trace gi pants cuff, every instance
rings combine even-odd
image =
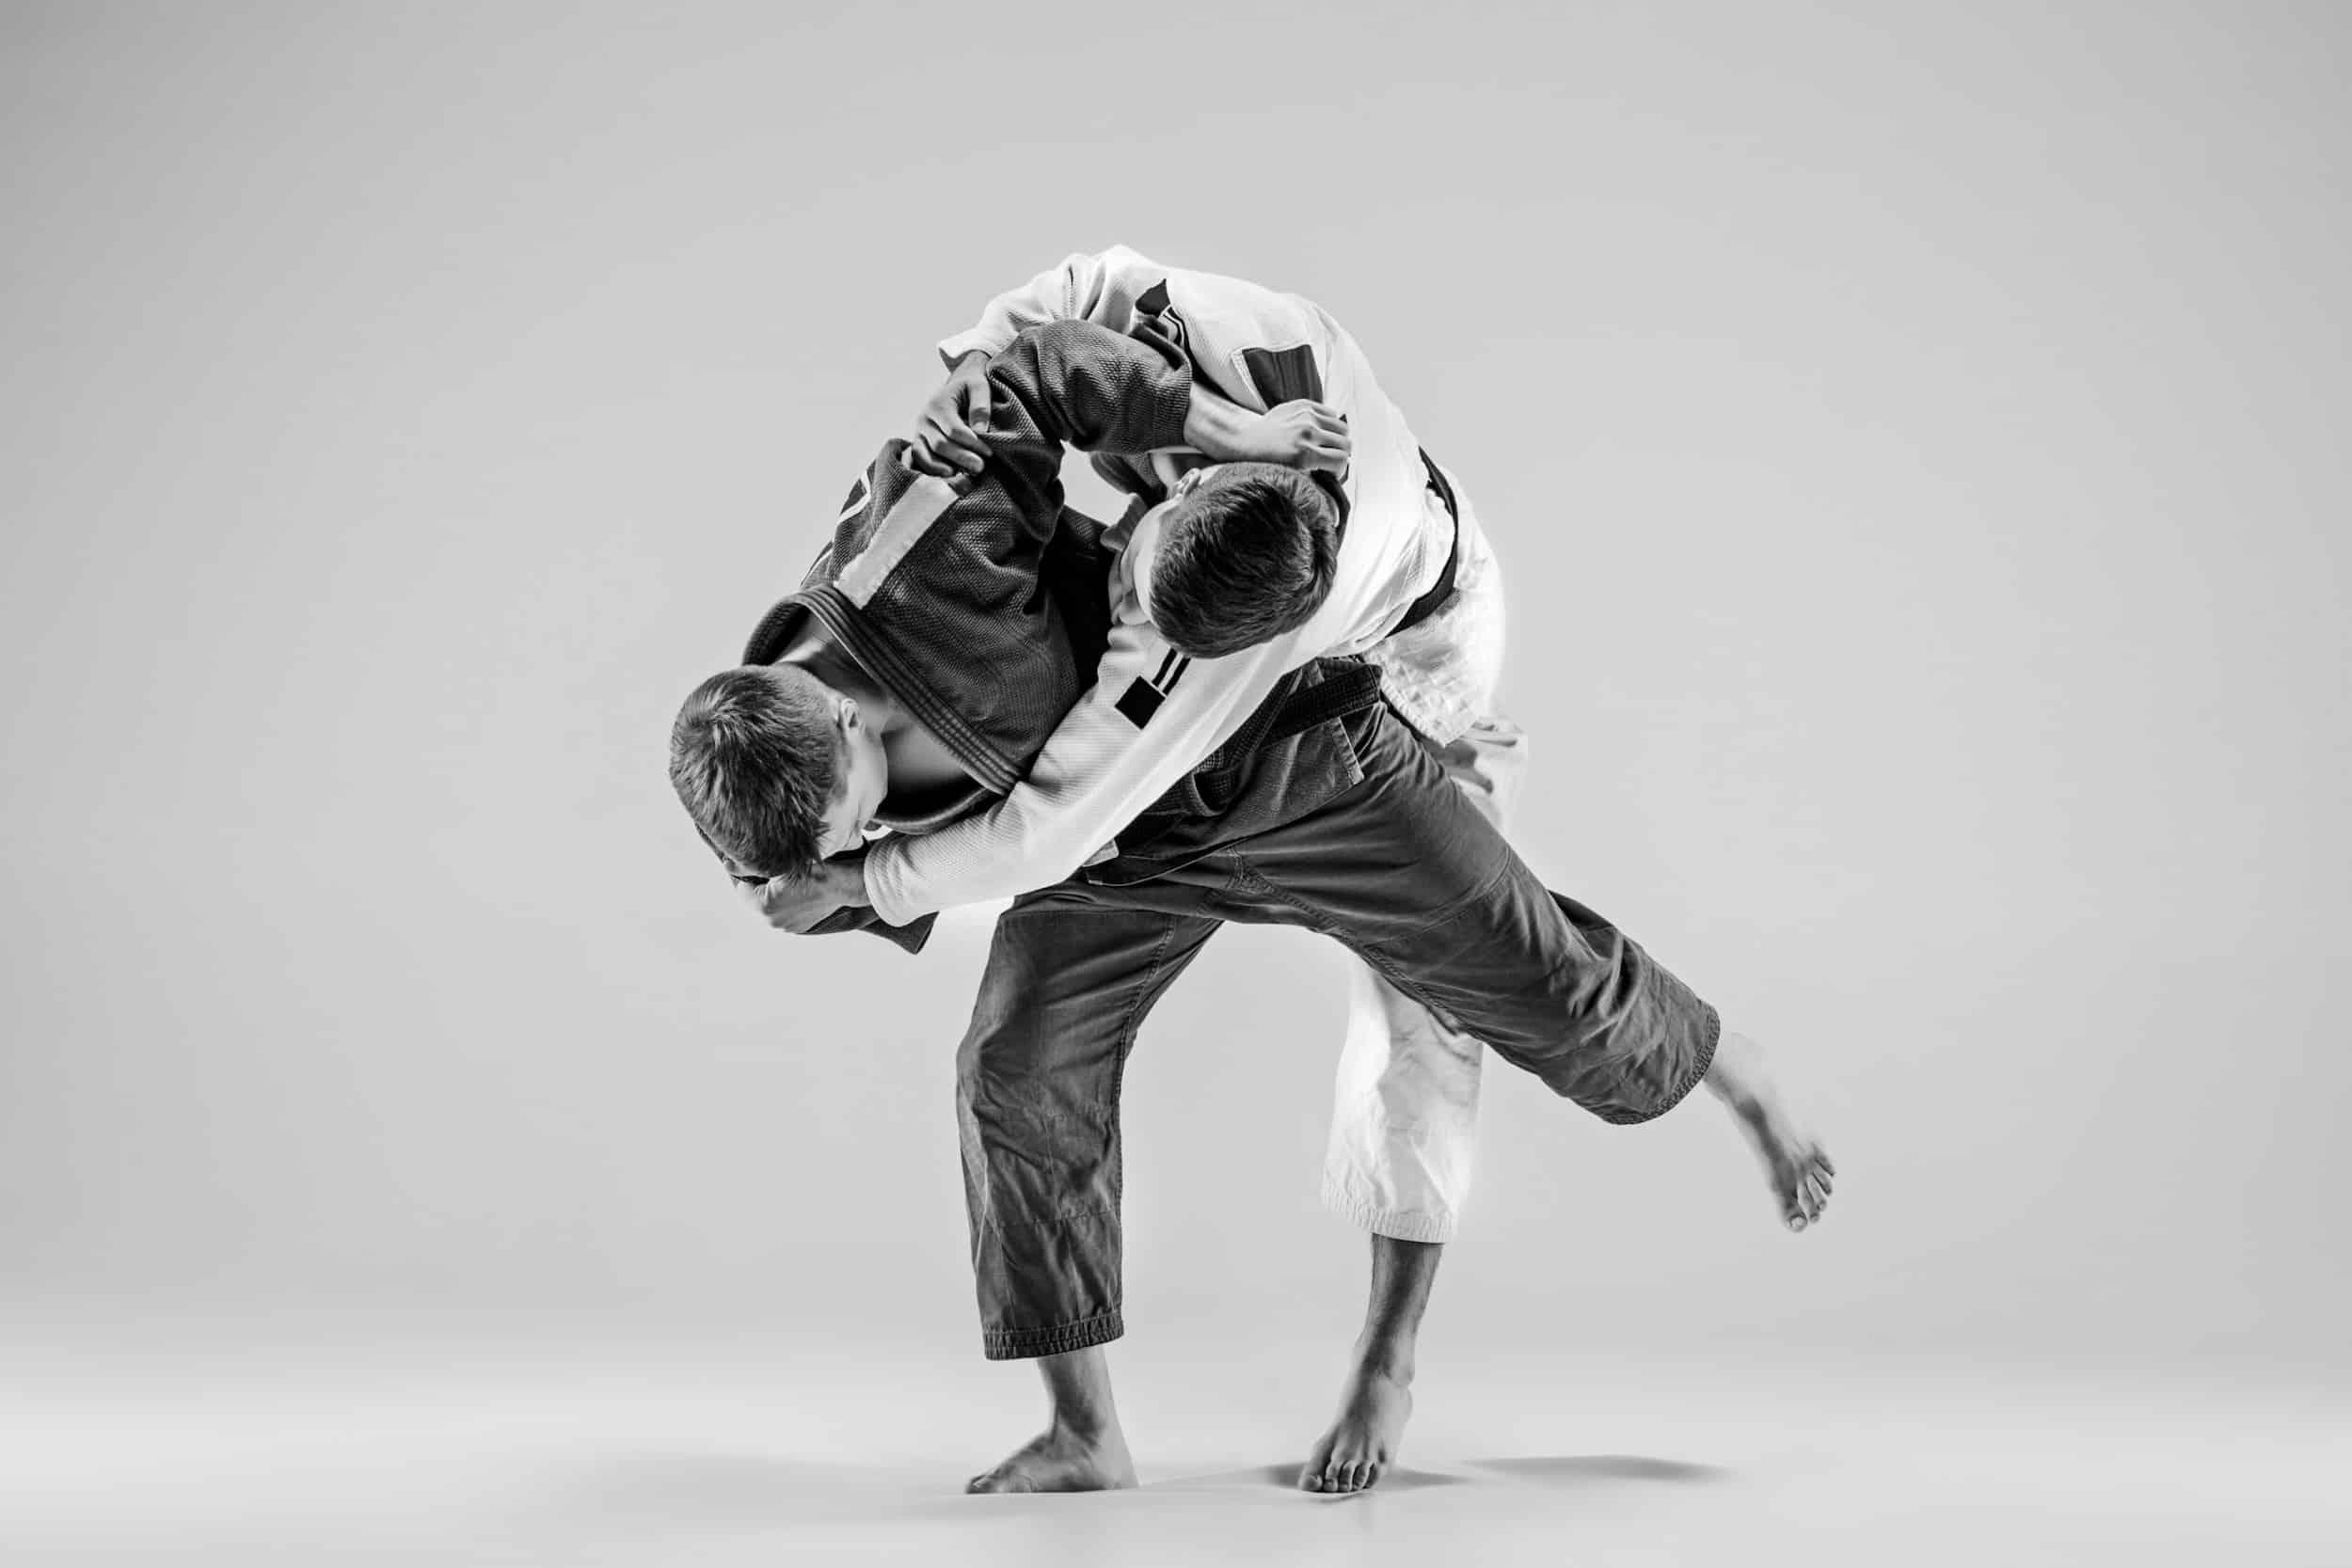
[[[1602,1119],[1613,1125],[1640,1125],[1656,1119],[1674,1108],[1701,1083],[1709,1068],[1720,1042],[1721,1023],[1720,1013],[1712,1005],[1702,1002],[1697,1005],[1705,1010],[1700,1042],[1691,1063],[1656,1108],[1634,1114],[1606,1114]]]
[[[1120,1310],[1116,1309],[1071,1323],[1040,1328],[985,1330],[983,1336],[984,1356],[991,1360],[1028,1359],[1069,1353],[1112,1341],[1123,1336],[1123,1320]]]
[[[1422,1212],[1386,1210],[1375,1201],[1351,1196],[1338,1182],[1327,1180],[1322,1191],[1322,1201],[1327,1209],[1373,1234],[1402,1241],[1442,1243],[1454,1241],[1458,1226],[1454,1218]]]

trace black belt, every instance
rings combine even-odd
[[[1231,806],[1256,754],[1331,719],[1351,717],[1380,704],[1380,671],[1359,658],[1325,658],[1287,676],[1230,738],[1147,808],[1120,837],[1122,847],[1130,838],[1155,836],[1150,830],[1164,827],[1169,818],[1220,815]],[[1310,683],[1309,670],[1317,677]]]
[[[1409,629],[1431,617],[1454,592],[1460,547],[1460,513],[1454,489],[1423,448],[1419,451],[1428,477],[1428,488],[1438,496],[1453,521],[1448,557],[1433,586],[1412,603],[1390,635]]]

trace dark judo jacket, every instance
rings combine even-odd
[[[906,441],[893,438],[850,489],[833,535],[800,586],[761,618],[742,652],[744,664],[771,663],[815,624],[947,747],[976,781],[966,795],[914,815],[882,814],[886,826],[920,832],[961,816],[1017,784],[1078,696],[1091,684],[1108,629],[1107,559],[1097,522],[1067,508],[1059,475],[1066,447],[1116,455],[1183,445],[1192,376],[1182,354],[1152,335],[1124,336],[1082,321],[1033,327],[990,361],[989,459],[979,474],[957,483],[921,475],[905,465]],[[913,950],[928,936],[930,918],[891,929],[864,911],[841,912],[817,929],[877,928]]]

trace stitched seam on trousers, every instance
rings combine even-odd
[[[1119,1307],[1089,1317],[1039,1329],[983,1330],[983,1357],[993,1360],[1027,1358],[1068,1353],[1112,1341],[1123,1336],[1123,1317]]]
[[[1343,1218],[1366,1229],[1395,1240],[1441,1243],[1453,1240],[1458,1223],[1454,1219],[1427,1214],[1418,1211],[1390,1210],[1374,1201],[1351,1197],[1341,1183],[1327,1180],[1322,1190],[1323,1202]]]
[[[1693,1091],[1704,1079],[1719,1046],[1722,1029],[1720,1010],[1702,1001],[1709,1015],[1709,1025],[1706,1040],[1692,1065],[1657,1108],[1645,1112],[1606,1117],[1602,1119],[1615,1125],[1639,1125],[1661,1117],[1676,1107]]]
[[[1166,965],[1167,953],[1175,932],[1175,917],[1168,917],[1162,927],[1162,935],[1152,956],[1151,966],[1130,997],[1122,1018],[1114,1069],[1110,1110],[1113,1143],[1113,1201],[1106,1212],[1117,1216],[1123,1195],[1123,1075],[1138,1029],[1143,999],[1151,994],[1153,983]],[[1120,1289],[1123,1306],[1123,1277]]]

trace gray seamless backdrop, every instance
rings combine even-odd
[[[1513,577],[1512,703],[1537,744],[1520,845],[1552,881],[1611,913],[1782,1055],[1843,1173],[1830,1222],[1791,1241],[1711,1105],[1611,1131],[1492,1066],[1481,1189],[1432,1319],[1447,1341],[1731,1339],[2338,1358],[2352,1291],[2342,1233],[2346,826],[2347,21],[2329,5],[1260,7],[1215,3],[1127,13],[1075,7],[27,6],[0,7],[1,415],[0,668],[8,762],[0,784],[0,1306],[632,1314],[937,1344],[973,1337],[949,1095],[987,915],[960,914],[919,961],[873,942],[773,936],[739,907],[667,793],[662,747],[674,705],[809,559],[850,478],[936,383],[930,341],[1064,252],[1113,244],[1310,293],[1357,332],[1428,446],[1463,474]],[[1132,1346],[1171,1330],[1353,1333],[1362,1243],[1313,1201],[1340,1014],[1341,956],[1303,934],[1230,931],[1161,1010],[1129,1078]]]

